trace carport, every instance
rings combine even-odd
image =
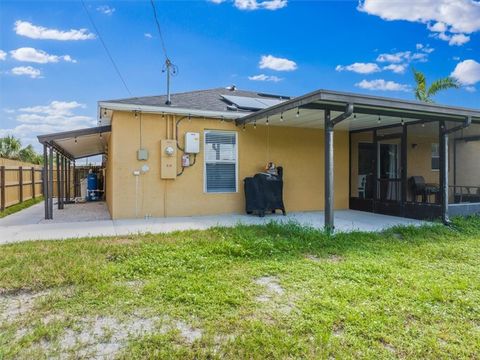
[[[45,202],[45,219],[53,219],[54,177],[54,171],[56,171],[56,183],[57,201],[58,209],[64,209],[65,204],[72,201],[73,194],[71,193],[72,175],[72,168],[75,175],[75,161],[81,159],[98,155],[107,155],[108,150],[107,148],[108,138],[111,132],[111,125],[108,125],[43,135],[38,136],[38,140],[43,146],[44,167],[43,174],[43,183]]]

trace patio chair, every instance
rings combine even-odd
[[[408,182],[413,195],[413,201],[417,203],[417,197],[422,195],[422,202],[425,203],[427,202],[430,195],[435,195],[436,199],[435,198],[436,203],[439,192],[439,187],[433,184],[426,184],[425,180],[423,176],[413,176],[409,178]]]
[[[358,194],[359,198],[364,199],[366,198],[366,187],[367,175],[359,175],[358,178]]]

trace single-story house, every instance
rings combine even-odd
[[[420,219],[442,218],[447,223],[449,216],[480,212],[480,110],[333,91],[319,90],[297,97],[282,96],[240,90],[232,86],[177,94],[102,101],[98,102],[98,127],[39,136],[39,141],[44,145],[46,202],[45,213],[47,219],[53,217],[52,190],[53,153],[59,153],[59,167],[69,168],[76,159],[100,154],[104,155],[105,197],[112,219],[243,213],[245,206],[243,179],[264,170],[266,163],[271,162],[283,167],[284,200],[287,211],[325,211],[325,226],[334,227],[333,215],[334,209],[352,209]],[[66,186],[59,203],[71,197]]]

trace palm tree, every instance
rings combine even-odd
[[[20,149],[21,149],[21,141],[13,136],[9,135],[8,136],[1,138],[0,139],[0,157],[8,158],[12,159],[18,157]]]
[[[456,80],[451,77],[447,77],[436,80],[429,85],[428,89],[425,75],[423,73],[412,68],[412,70],[416,84],[414,91],[415,93],[415,97],[417,100],[429,103],[433,103],[435,101],[431,98],[434,96],[440,91],[445,90],[452,88],[459,88],[460,86]]]

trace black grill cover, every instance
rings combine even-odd
[[[259,173],[252,177],[248,177],[244,179],[244,184],[246,203],[246,211],[249,215],[255,213],[262,217],[267,212],[275,212],[278,208],[285,215],[285,209],[283,201],[283,176],[282,168],[279,166],[278,171],[279,175],[272,175],[261,173]]]

